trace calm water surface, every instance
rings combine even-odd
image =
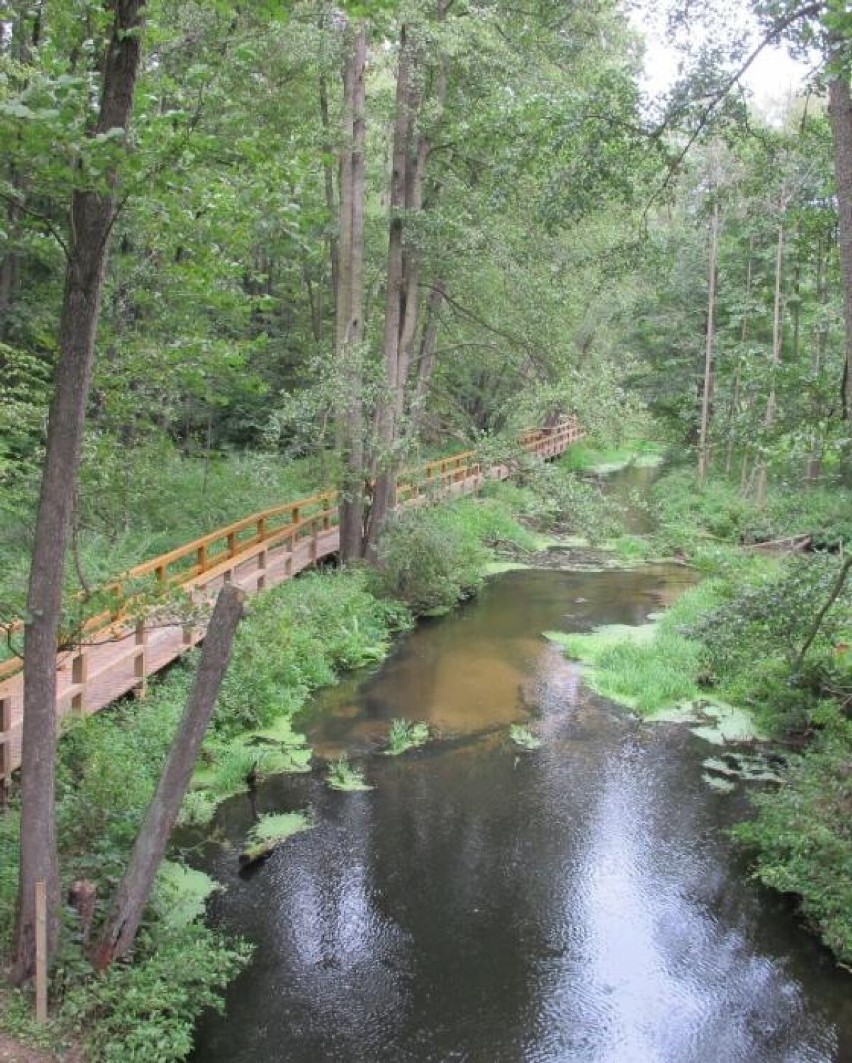
[[[318,699],[308,731],[323,757],[345,750],[363,762],[373,793],[331,793],[318,774],[272,780],[257,796],[258,812],[312,809],[318,826],[288,842],[247,878],[237,874],[236,851],[253,821],[249,799],[234,799],[223,808],[216,825],[225,845],[209,845],[206,865],[227,888],[212,904],[217,924],[256,943],[255,960],[229,990],[226,1014],[201,1023],[194,1060],[206,1063],[451,1063],[852,1063],[852,979],[836,967],[778,899],[755,888],[723,833],[742,797],[714,794],[701,781],[700,761],[713,750],[682,727],[644,725],[584,689],[577,670],[539,635],[546,629],[583,630],[603,622],[637,623],[676,597],[688,577],[682,568],[660,566],[627,573],[515,572],[499,578],[459,614],[422,626],[376,674],[340,685]],[[400,759],[375,755],[391,718],[427,719],[441,730],[442,740]],[[506,741],[509,722],[536,719],[545,745],[532,755],[519,753]]]

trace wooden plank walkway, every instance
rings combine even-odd
[[[125,601],[124,589],[146,579],[163,588],[180,587],[197,603],[211,600],[225,581],[234,583],[251,595],[282,582],[338,551],[337,492],[327,492],[253,515],[134,568],[113,586],[117,601]],[[96,712],[130,692],[144,697],[148,677],[160,671],[204,638],[204,622],[189,627],[179,615],[152,611],[138,618],[101,616],[87,626],[84,643],[57,655],[57,720],[70,713],[88,715]],[[507,479],[513,470],[503,464],[482,470],[472,451],[428,463],[398,486],[399,502],[403,505],[473,493],[488,479]],[[0,665],[0,792],[7,786],[12,773],[20,766],[23,713],[23,676],[19,660]],[[519,440],[524,450],[545,460],[558,456],[585,434],[572,419],[549,429],[527,431]]]

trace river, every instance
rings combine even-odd
[[[800,925],[784,900],[755,885],[725,832],[745,797],[712,792],[701,779],[701,762],[713,749],[680,725],[647,725],[585,689],[578,670],[540,635],[545,629],[584,630],[601,623],[639,623],[679,595],[690,575],[678,566],[657,565],[630,572],[518,571],[494,578],[479,597],[452,616],[420,625],[379,669],[320,694],[305,727],[320,757],[346,751],[364,767],[373,792],[339,793],[327,789],[321,773],[272,779],[257,794],[258,812],[311,809],[317,826],[289,840],[252,874],[238,874],[236,852],[253,821],[249,798],[235,798],[221,808],[205,865],[226,888],[211,904],[213,922],[256,943],[255,959],[228,991],[226,1015],[206,1017],[199,1027],[194,1061],[206,1063],[461,1063],[852,1063],[852,980]],[[420,751],[390,759],[375,752],[393,717],[428,720],[443,736]],[[509,723],[534,719],[544,742],[536,752],[520,753],[507,738]]]

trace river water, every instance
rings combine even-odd
[[[784,901],[754,885],[725,833],[745,798],[713,792],[701,781],[701,760],[714,750],[682,726],[644,724],[585,689],[577,669],[539,634],[546,629],[583,630],[600,623],[638,623],[673,600],[690,577],[678,566],[650,566],[634,572],[520,571],[500,576],[458,614],[420,626],[376,673],[349,681],[319,696],[306,728],[320,757],[346,751],[365,768],[372,793],[332,793],[319,773],[273,779],[257,794],[257,812],[311,809],[317,826],[287,842],[254,872],[241,878],[235,855],[253,820],[249,798],[236,798],[222,808],[205,865],[227,888],[211,904],[215,923],[256,943],[256,957],[228,993],[226,1015],[201,1022],[194,1059],[206,1063],[451,1063],[852,1063],[852,981],[801,927]],[[392,759],[375,752],[392,717],[429,720],[443,737],[422,750]],[[541,750],[521,754],[507,740],[508,724],[532,718],[544,740]]]

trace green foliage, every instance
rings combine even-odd
[[[380,661],[388,651],[392,635],[411,626],[410,613],[398,602],[378,599],[369,589],[370,575],[365,569],[351,568],[340,572],[310,573],[278,587],[256,600],[237,634],[233,660],[221,690],[214,722],[215,733],[224,737],[269,725],[278,715],[290,716],[302,707],[311,691],[334,682],[339,672]]]
[[[581,535],[592,544],[600,544],[623,531],[625,510],[621,503],[605,493],[600,485],[583,479],[559,463],[551,464],[536,464],[523,477],[522,482],[527,489],[527,499],[522,511],[525,517],[543,530]]]
[[[151,905],[157,916],[168,927],[174,929],[187,926],[203,916],[208,898],[220,887],[210,876],[201,871],[176,862],[166,860],[159,868]]]
[[[405,719],[399,718],[392,720],[388,736],[388,749],[384,752],[388,755],[395,756],[422,745],[429,741],[430,737],[429,725],[421,721],[409,721]]]
[[[60,1021],[84,1037],[88,1058],[94,1063],[171,1063],[185,1058],[191,1050],[195,1019],[206,1008],[222,1009],[222,990],[250,958],[251,950],[245,944],[226,945],[218,935],[194,922],[186,926],[158,927],[156,934],[143,930],[139,936],[133,965],[116,964],[69,991],[61,1005]]]
[[[333,789],[346,792],[368,791],[374,788],[365,782],[364,771],[351,764],[346,756],[342,755],[330,764],[327,777],[328,785]]]
[[[756,819],[737,825],[735,835],[756,852],[756,877],[778,891],[799,895],[803,912],[838,958],[848,964],[852,961],[852,786],[852,725],[836,717],[834,724],[804,755],[793,758],[783,774],[783,784],[778,790],[755,795]]]
[[[475,514],[479,503],[465,500],[465,504],[395,514],[381,540],[379,555],[382,586],[386,592],[405,601],[415,613],[434,613],[448,610],[473,593],[481,584],[485,567],[490,555],[479,536],[480,522],[476,518],[469,522],[466,518]]]
[[[710,581],[705,581],[684,594],[657,624],[638,627],[613,626],[588,634],[559,635],[558,640],[570,654],[592,665],[589,680],[594,689],[603,695],[648,715],[682,701],[699,697],[702,660],[700,646],[682,633],[682,627],[710,607],[719,594],[719,588]]]
[[[541,738],[537,736],[529,726],[518,724],[512,724],[510,727],[509,735],[512,742],[522,750],[530,752],[540,748],[542,743]]]
[[[729,597],[691,627],[689,633],[703,644],[705,682],[719,686],[727,699],[756,707],[772,729],[784,731],[805,727],[827,691],[848,697],[852,694],[852,677],[845,655],[837,649],[852,631],[852,590],[847,588],[826,615],[800,674],[792,675],[794,663],[836,579],[838,562],[833,556],[811,555],[787,559],[777,570],[730,588]]]

